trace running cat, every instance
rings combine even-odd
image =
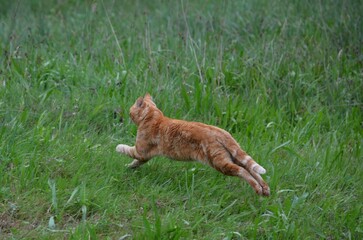
[[[147,94],[143,97],[139,97],[130,109],[130,116],[132,120],[138,127],[135,147],[121,144],[116,147],[116,151],[120,153],[125,154],[134,159],[127,167],[136,168],[145,163],[155,156],[164,156],[173,159],[183,161],[197,161],[209,165],[224,174],[231,176],[237,176],[244,179],[250,184],[257,194],[265,196],[270,196],[270,191],[269,187],[265,182],[260,175],[266,173],[266,170],[252,159],[247,153],[242,150],[234,138],[226,131],[217,127],[197,122],[191,122],[173,119],[164,116],[153,101],[150,95]]]

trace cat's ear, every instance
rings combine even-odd
[[[153,100],[153,99],[149,93],[146,93],[144,97],[145,101],[146,101],[151,104],[155,106],[156,106],[156,105]]]
[[[137,107],[141,107],[142,106],[144,102],[144,98],[143,97],[139,97],[136,102]]]
[[[146,99],[153,101],[153,100],[150,94],[148,93],[146,93],[144,97]]]

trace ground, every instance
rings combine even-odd
[[[359,1],[251,1],[61,1],[1,1],[0,20],[0,238],[9,239],[239,239],[363,239],[362,198],[363,154],[362,150],[363,118],[363,90],[362,20],[363,4]],[[271,197],[258,197],[248,185],[237,178],[224,176],[211,168],[197,163],[174,162],[163,158],[156,158],[135,171],[124,167],[133,160],[116,153],[115,148],[120,143],[131,145],[135,142],[136,126],[130,121],[128,110],[135,100],[146,92],[150,92],[158,106],[167,116],[215,125],[229,131],[244,149],[268,171],[264,177],[271,187]]]

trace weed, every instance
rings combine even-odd
[[[362,200],[362,147],[363,123],[362,4],[358,1],[263,1],[166,1],[43,1],[3,1],[0,16],[0,238],[141,239],[297,239],[305,238],[361,239],[363,235]],[[114,152],[117,143],[133,144],[137,130],[128,117],[128,110],[138,96],[149,92],[167,116],[217,125],[231,132],[245,150],[267,169],[266,180],[271,185],[271,198],[260,198],[243,182],[220,174],[205,166],[194,163],[173,162],[159,157],[134,172],[123,166],[131,160]]]

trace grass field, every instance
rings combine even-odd
[[[338,1],[257,0],[235,1],[146,1],[90,1],[0,0],[0,239],[363,239],[363,20],[363,2],[358,0]],[[171,161],[163,158],[156,158],[135,171],[124,168],[132,160],[115,152],[118,143],[133,145],[137,127],[130,122],[128,110],[137,97],[149,91],[166,116],[212,124],[230,131],[243,148],[268,170],[264,177],[271,187],[271,198],[258,197],[249,185],[237,178],[227,177],[204,165]]]

